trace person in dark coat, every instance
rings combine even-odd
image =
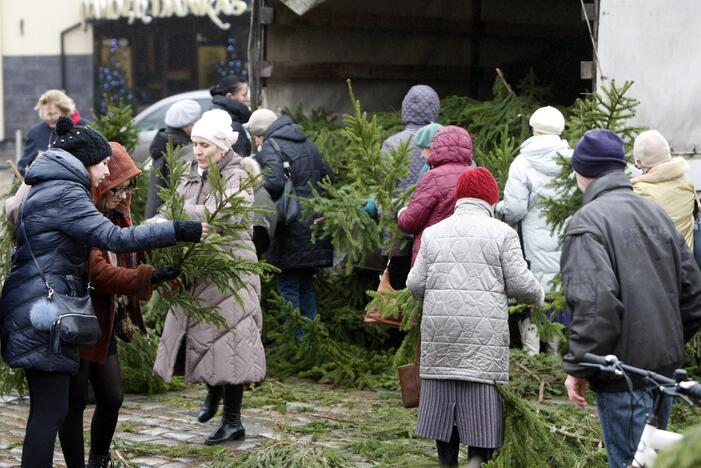
[[[297,197],[309,197],[313,194],[309,185],[316,189],[323,178],[332,178],[331,170],[320,154],[315,144],[307,138],[302,129],[288,116],[277,117],[271,110],[259,109],[252,114],[249,129],[260,149],[254,157],[264,170],[268,170],[265,176],[264,187],[275,201],[282,195],[285,182],[284,160],[288,162]],[[276,233],[268,254],[268,261],[282,270],[278,278],[278,288],[281,296],[299,310],[305,316],[313,319],[317,313],[317,309],[313,283],[313,276],[317,268],[331,266],[333,261],[333,248],[329,237],[323,236],[312,241],[311,229],[314,219],[310,218],[302,219],[301,212],[299,217],[289,225],[285,225],[282,219],[278,220]]]
[[[39,153],[43,152],[52,146],[57,137],[55,129],[58,118],[62,116],[70,117],[75,125],[86,125],[88,123],[82,120],[73,100],[62,91],[55,89],[50,89],[40,96],[35,107],[42,121],[36,124],[29,129],[26,136],[23,155],[18,162],[18,169],[23,176],[27,167],[31,164]]]
[[[69,407],[67,416],[59,433],[65,461],[68,468],[84,466],[83,414],[88,400],[88,380],[94,391],[96,404],[91,423],[90,448],[87,468],[106,467],[110,461],[110,448],[124,394],[119,361],[117,355],[117,336],[120,325],[120,311],[128,316],[134,327],[139,329],[143,334],[147,333],[139,302],[149,300],[156,284],[176,278],[179,272],[170,265],[155,270],[151,265],[139,264],[139,254],[135,252],[118,255],[99,248],[93,248],[90,257],[90,280],[94,289],[91,295],[93,305],[102,333],[100,340],[94,345],[80,347],[81,360],[79,372],[71,378],[69,394]],[[110,142],[112,153],[108,166],[110,173],[97,189],[97,208],[117,226],[131,227],[130,205],[137,176],[142,172],[134,163],[132,158],[120,143]]]
[[[692,338],[701,326],[701,273],[684,238],[661,206],[636,194],[625,172],[625,153],[622,139],[610,130],[597,129],[586,132],[574,149],[572,164],[580,190],[584,192],[583,205],[572,217],[567,228],[560,261],[563,284],[567,302],[573,314],[568,353],[562,363],[568,376],[565,383],[569,398],[582,409],[586,406],[585,394],[588,383],[595,390],[600,422],[611,468],[625,467],[631,463],[648,414],[652,413],[654,399],[643,380],[632,378],[633,396],[629,391],[628,382],[622,376],[605,373],[580,364],[585,353],[600,355],[614,354],[624,363],[671,377],[675,369],[682,367],[685,355],[685,342]],[[660,421],[662,428],[666,427],[669,411],[669,400]]]
[[[4,284],[0,301],[0,335],[3,359],[11,368],[24,368],[30,395],[30,414],[27,424],[22,457],[22,467],[51,467],[56,435],[67,413],[70,376],[78,371],[80,358],[79,347],[65,343],[54,353],[49,346],[49,332],[57,312],[50,307],[43,307],[51,290],[60,295],[84,296],[87,289],[86,263],[92,246],[119,253],[169,246],[179,241],[198,242],[208,227],[198,222],[163,223],[133,228],[120,228],[102,215],[93,204],[91,194],[109,173],[107,165],[112,149],[102,135],[88,127],[75,127],[68,117],[60,117],[56,127],[58,138],[53,148],[38,156],[26,173],[25,181],[31,188],[20,212],[17,234],[17,249],[13,257],[12,269]],[[43,282],[34,258],[42,270],[47,282]]]
[[[232,146],[233,151],[241,156],[249,156],[251,153],[251,143],[242,124],[248,123],[251,113],[249,107],[250,103],[249,88],[246,80],[237,76],[231,75],[225,77],[218,83],[210,88],[210,92],[214,109],[222,109],[229,113],[232,119],[232,129],[239,134],[236,141]]]
[[[193,100],[183,100],[175,103],[167,110],[165,117],[166,127],[157,132],[149,148],[149,153],[152,160],[153,169],[150,174],[147,199],[145,210],[145,219],[155,216],[163,202],[158,195],[160,187],[165,187],[169,174],[169,169],[166,164],[165,155],[169,140],[178,153],[178,158],[183,157],[192,153],[190,134],[195,122],[199,119],[202,112],[200,104]]]

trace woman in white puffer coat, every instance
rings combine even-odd
[[[551,282],[559,271],[560,255],[560,243],[557,233],[551,233],[552,227],[547,223],[544,210],[545,206],[544,200],[557,196],[557,191],[551,184],[562,168],[558,163],[558,154],[570,159],[572,152],[567,141],[560,138],[565,124],[564,116],[555,108],[548,106],[536,110],[531,117],[529,123],[533,129],[533,136],[522,143],[519,154],[512,163],[504,190],[503,200],[498,204],[496,210],[502,215],[505,222],[516,228],[519,223],[525,258],[546,292],[551,292]],[[538,355],[540,344],[537,329],[528,317],[518,322],[524,351],[531,355]],[[558,347],[558,340],[553,340],[550,344],[551,350],[556,351]]]

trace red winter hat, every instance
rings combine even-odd
[[[458,179],[455,191],[456,199],[465,198],[477,198],[485,201],[492,206],[497,203],[499,198],[499,189],[496,180],[488,169],[481,167],[475,168],[468,168],[461,173]]]

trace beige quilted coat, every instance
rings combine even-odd
[[[681,157],[675,157],[650,169],[648,173],[632,179],[633,190],[642,196],[659,204],[668,214],[692,251],[694,247],[694,207],[696,200],[694,184],[687,174],[689,167],[685,159]]]
[[[421,364],[420,377],[428,379],[450,379],[489,383],[508,383],[509,354],[508,296],[527,304],[541,304],[544,294],[537,279],[528,269],[522,254],[517,233],[506,224],[493,218],[491,208],[483,199],[463,198],[458,201],[453,215],[425,230],[417,259],[409,274],[407,286],[414,297],[423,301],[423,313],[421,325]]]
[[[240,303],[230,294],[221,292],[214,284],[197,281],[191,286],[192,291],[204,300],[204,305],[216,305],[220,314],[232,328],[230,332],[207,324],[194,321],[176,307],[168,313],[154,366],[154,373],[167,381],[171,380],[181,342],[185,347],[185,379],[188,384],[203,383],[214,385],[259,382],[266,376],[265,352],[261,341],[262,315],[260,304],[260,281],[257,275],[251,275],[244,280],[248,287],[238,291],[241,299]],[[214,200],[210,197],[210,185],[198,174],[197,163],[193,162],[189,177],[180,188],[185,197],[185,209],[191,219],[204,220],[204,208],[213,209]],[[219,162],[222,174],[228,181],[227,191],[233,193],[238,192],[241,180],[250,174],[242,166],[242,158],[230,150]],[[250,232],[246,232],[243,239],[230,249],[233,254],[252,260],[257,260]],[[248,201],[253,202],[252,190],[241,193]],[[255,162],[246,160],[245,165]]]

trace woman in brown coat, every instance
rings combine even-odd
[[[159,282],[176,278],[177,272],[167,267],[156,271],[151,265],[139,264],[139,255],[135,253],[117,254],[94,247],[90,256],[90,280],[93,287],[92,303],[102,331],[102,337],[95,345],[82,347],[80,354],[81,359],[79,372],[71,379],[69,394],[69,410],[59,435],[68,468],[84,466],[83,414],[87,401],[88,380],[95,391],[96,405],[92,420],[88,467],[108,467],[110,459],[109,451],[123,397],[123,389],[120,367],[117,355],[117,344],[115,332],[117,309],[121,310],[141,332],[146,333],[139,302],[150,299],[153,286]],[[110,174],[97,189],[97,208],[115,224],[122,227],[131,226],[130,205],[136,176],[141,173],[121,144],[111,142],[112,156],[108,166]]]
[[[228,324],[230,331],[209,324],[195,321],[177,307],[171,310],[167,316],[153,372],[167,381],[171,379],[181,346],[185,349],[185,379],[187,384],[204,383],[208,385],[209,393],[198,419],[204,423],[215,415],[223,394],[224,406],[221,426],[204,442],[209,445],[245,438],[245,430],[241,423],[241,407],[244,383],[260,382],[265,376],[266,366],[264,349],[261,341],[262,319],[260,304],[260,281],[257,275],[249,275],[242,280],[246,286],[237,290],[238,299],[229,292],[223,292],[213,283],[197,280],[189,286],[193,294],[201,298],[204,306],[215,306],[219,314]],[[231,128],[231,117],[223,110],[212,110],[205,113],[193,128],[191,135],[196,159],[192,164],[188,178],[182,182],[179,191],[184,194],[186,212],[192,220],[204,220],[206,209],[213,210],[216,203],[206,175],[212,165],[217,164],[227,183],[226,193],[239,195],[252,205],[254,197],[252,188],[240,190],[241,185],[254,171],[248,166],[257,164],[251,158],[242,158],[230,148],[237,135]],[[253,262],[257,259],[252,237],[252,225],[229,249],[230,254]]]

